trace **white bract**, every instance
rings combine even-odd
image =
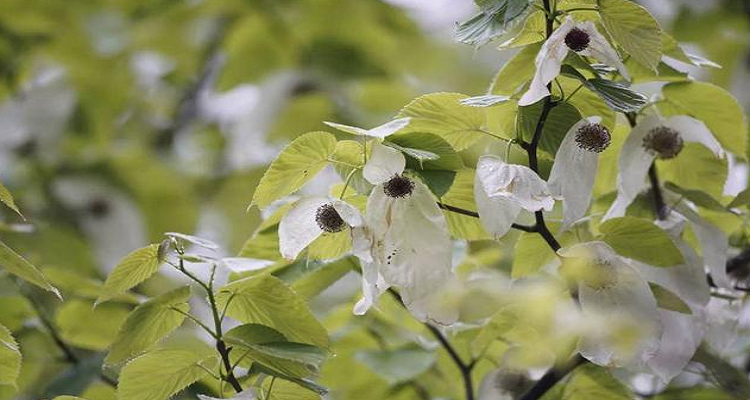
[[[610,141],[610,135],[606,128],[602,126],[600,117],[590,117],[581,120],[570,128],[563,140],[557,152],[554,163],[549,176],[549,187],[552,195],[563,199],[563,222],[561,230],[566,230],[578,220],[584,217],[592,199],[592,193],[599,162],[599,153],[607,147]]]
[[[571,50],[583,56],[591,56],[606,64],[618,69],[620,73],[626,80],[630,80],[629,75],[617,53],[608,42],[604,36],[599,33],[592,21],[577,22],[568,16],[565,21],[546,41],[542,46],[535,60],[536,72],[527,91],[521,98],[517,104],[524,106],[532,104],[550,95],[547,85],[559,75],[563,61]]]
[[[348,227],[357,227],[363,224],[362,218],[358,210],[353,206],[343,201],[324,197],[312,196],[303,198],[294,203],[290,210],[282,218],[279,225],[279,242],[280,252],[283,257],[290,260],[295,259],[299,253],[325,232],[337,232]]]
[[[377,300],[378,296],[390,287],[396,287],[406,307],[421,321],[429,320],[445,324],[453,323],[457,318],[455,309],[444,306],[441,290],[452,278],[451,263],[452,246],[445,218],[432,195],[424,184],[416,180],[402,175],[405,163],[404,156],[396,150],[374,143],[373,154],[364,169],[364,176],[375,185],[368,199],[365,225],[353,229],[353,252],[361,260],[363,298],[355,305],[354,312],[359,315],[364,314]]]
[[[579,341],[579,351],[583,357],[598,365],[612,367],[625,367],[638,370],[643,369],[643,363],[654,356],[659,348],[662,331],[659,312],[656,301],[647,283],[627,261],[616,254],[613,249],[603,242],[594,241],[575,245],[558,251],[563,260],[561,270],[563,274],[578,281],[578,297],[583,315],[599,320],[598,328],[589,330]]]
[[[340,131],[361,136],[367,136],[382,139],[393,134],[406,127],[410,122],[411,118],[408,117],[396,119],[371,129],[365,129],[326,121],[325,124]]]
[[[522,210],[533,212],[541,210],[550,211],[554,205],[554,200],[546,182],[542,179],[531,169],[523,165],[509,164],[496,156],[488,155],[480,158],[477,165],[475,178],[474,193],[480,220],[487,231],[497,237],[503,236],[508,232]]]
[[[656,115],[652,115],[641,120],[631,132],[622,147],[618,162],[617,197],[602,220],[623,216],[627,208],[637,196],[643,188],[646,176],[651,165],[657,157],[664,159],[675,157],[681,150],[684,142],[700,143],[720,158],[724,158],[724,152],[721,146],[703,122],[684,115],[671,117],[666,119]]]

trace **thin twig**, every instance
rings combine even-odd
[[[438,207],[444,210],[449,211],[467,216],[477,218],[481,218],[477,212],[468,210],[439,202],[437,202]],[[536,232],[536,227],[524,225],[512,223],[512,228],[523,231],[528,232]]]

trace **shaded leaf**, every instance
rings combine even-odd
[[[667,233],[648,220],[634,217],[622,217],[608,220],[601,224],[599,229],[603,234],[602,240],[608,244],[620,255],[658,267],[665,267],[678,265],[684,263],[684,259],[681,253]]]

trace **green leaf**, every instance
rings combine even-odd
[[[9,385],[15,387],[20,373],[22,357],[19,347],[9,330],[4,326],[0,324],[0,385]]]
[[[435,363],[436,357],[434,352],[415,347],[408,347],[403,349],[391,350],[366,350],[360,351],[355,354],[356,359],[367,366],[376,374],[382,378],[391,385],[410,381],[425,372]]]
[[[644,66],[655,71],[661,60],[662,54],[662,46],[661,29],[652,15],[643,7],[629,0],[599,0],[599,12],[606,30],[633,58]]]
[[[741,206],[745,206],[750,204],[750,188],[746,188],[746,189],[737,194],[737,196],[729,203],[728,208],[736,208]]]
[[[612,110],[625,113],[638,111],[646,104],[648,100],[645,96],[630,89],[625,85],[609,80],[596,78],[588,79],[574,68],[568,65],[563,65],[561,74],[577,79],[587,88],[598,95]]]
[[[96,302],[97,305],[107,301],[141,283],[152,276],[158,269],[162,260],[159,259],[159,244],[153,244],[134,251],[123,258],[115,267],[106,279],[101,295]]]
[[[320,400],[321,398],[319,394],[308,388],[303,387],[298,383],[278,378],[274,380],[267,377],[260,386],[264,393],[271,393],[268,399],[271,400]],[[325,394],[325,389],[321,391]]]
[[[486,116],[483,109],[460,104],[460,101],[468,97],[462,94],[438,92],[421,96],[407,105],[399,112],[398,117],[411,117],[411,123],[398,133],[401,135],[414,132],[430,133],[439,136],[457,151],[461,151],[475,143],[484,136],[493,133],[486,131]]]
[[[541,43],[526,46],[514,55],[511,59],[507,61],[494,77],[490,89],[490,93],[497,95],[512,95],[519,91],[533,76],[535,71],[534,68],[529,67],[534,64],[535,58],[541,47]]]
[[[15,252],[0,240],[0,267],[12,274],[24,280],[50,292],[61,298],[58,289],[51,285],[42,272],[20,255]]]
[[[721,212],[726,212],[727,210],[719,201],[709,194],[701,190],[693,189],[685,189],[671,182],[666,182],[665,185],[667,189],[684,197],[698,206],[709,210]]]
[[[340,279],[349,272],[355,269],[358,264],[354,257],[350,256],[323,265],[311,271],[295,281],[292,286],[295,292],[304,298],[309,299],[318,294]]]
[[[280,332],[290,341],[309,344],[324,348],[328,347],[329,341],[327,332],[311,313],[304,299],[287,286],[280,280],[272,275],[260,274],[235,281],[224,286],[217,295],[217,302],[220,309],[227,307],[227,315],[244,323],[255,323],[268,326]]]
[[[183,323],[185,317],[184,313],[189,312],[190,308],[187,302],[190,297],[190,287],[185,286],[166,293],[149,300],[138,306],[131,312],[118,331],[105,360],[105,364],[114,365],[119,364],[143,352],[169,334]]]
[[[14,211],[23,218],[23,216],[15,203],[14,199],[10,191],[0,182],[0,202],[4,203],[7,206]]]
[[[544,151],[553,158],[563,139],[571,127],[581,120],[582,116],[575,106],[568,103],[560,103],[549,112],[547,120],[543,127],[541,138],[539,144],[539,148]],[[527,142],[531,141],[542,111],[542,101],[532,105],[523,107],[519,107],[519,114],[518,123],[520,131]]]
[[[83,398],[75,396],[64,395],[62,396],[58,396],[53,399],[54,400],[87,400]]]
[[[481,3],[481,12],[456,27],[455,38],[460,42],[476,46],[480,46],[507,32],[511,27],[510,23],[523,14],[530,4],[530,0],[488,0]]]
[[[456,171],[440,170],[419,170],[414,172],[423,180],[426,185],[435,196],[440,197],[444,195],[448,192],[454,181],[456,175]]]
[[[65,341],[78,347],[93,350],[104,350],[111,344],[120,326],[127,317],[128,313],[128,308],[122,305],[114,303],[103,304],[94,308],[93,302],[82,300],[72,300],[65,303],[57,312],[55,319],[60,331],[60,334]]]
[[[500,50],[522,46],[542,42],[546,39],[546,14],[540,10],[532,13],[526,18],[522,27],[513,37],[505,41],[498,46]]]
[[[230,330],[223,336],[226,342],[233,345],[240,357],[245,357],[250,361],[258,362],[282,374],[297,378],[304,378],[316,374],[320,366],[324,362],[328,355],[327,351],[315,346],[307,344],[290,342],[279,332],[269,327],[257,324],[244,324]]]
[[[117,395],[119,400],[165,400],[208,374],[207,370],[212,371],[218,366],[218,358],[214,354],[189,350],[173,349],[165,349],[150,352],[134,359],[123,368],[120,374]]]
[[[414,132],[407,134],[397,134],[388,138],[388,141],[402,149],[408,155],[407,160],[407,167],[413,169],[418,170],[422,169],[429,170],[456,170],[464,167],[463,162],[460,156],[449,143],[442,138],[434,134],[419,132]],[[425,158],[421,159],[412,154],[415,151],[425,151],[437,157],[431,159]]]
[[[535,274],[546,265],[555,260],[555,253],[547,249],[548,245],[544,239],[537,233],[522,232],[517,242],[516,241],[511,274],[513,278],[519,278]],[[576,242],[576,237],[571,230],[560,235],[556,235],[562,246],[566,246]],[[549,222],[547,224],[551,232],[556,232],[559,228],[559,223]]]
[[[692,312],[688,305],[676,294],[661,286],[653,282],[649,282],[650,288],[657,302],[658,307],[668,310],[686,314],[692,314]]]
[[[665,181],[671,181],[686,189],[698,189],[714,197],[719,197],[723,196],[724,183],[727,177],[728,171],[726,158],[722,159],[717,158],[712,152],[701,145],[696,143],[686,143],[679,155],[673,159],[665,160],[657,160],[657,168],[660,177]]]
[[[476,212],[477,208],[474,199],[474,170],[466,168],[458,171],[458,172],[449,191],[440,199],[442,203],[469,211]],[[491,237],[483,228],[478,218],[449,211],[444,211],[447,223],[452,236],[458,239],[475,240],[489,239]]]
[[[332,134],[325,132],[311,132],[298,137],[287,146],[283,150],[271,164],[261,179],[255,191],[251,205],[256,205],[261,208],[268,206],[272,202],[297,190],[312,178],[327,165],[328,159],[334,152],[336,147],[336,139]]]
[[[703,364],[706,368],[711,377],[715,379],[721,389],[730,394],[736,399],[745,399],[750,398],[750,383],[744,371],[740,371],[731,364],[720,357],[716,356],[703,346],[700,346],[695,354],[693,360]]]
[[[500,104],[504,103],[510,100],[510,96],[498,95],[482,95],[468,98],[461,100],[460,104],[476,107],[491,107]]]
[[[617,400],[630,400],[635,397],[626,386],[611,376],[609,372],[604,368],[589,363],[576,368],[572,375],[570,380],[564,388],[562,400],[592,400],[596,399]]]
[[[686,114],[704,122],[724,148],[738,155],[744,156],[747,144],[747,123],[742,109],[735,98],[727,91],[717,86],[702,82],[676,82],[665,85],[662,89],[663,96],[672,105],[678,107],[668,115],[679,114]]]
[[[621,255],[653,266],[662,267],[674,266],[684,263],[684,258],[667,233],[648,220],[634,217],[622,217],[608,220],[599,226],[603,235],[601,239],[608,244]]]
[[[357,141],[349,140],[338,141],[335,150],[330,159],[336,161],[332,164],[334,168],[344,182],[352,173],[349,185],[359,193],[368,195],[373,186],[362,176],[362,168],[364,167],[365,151],[365,146]]]

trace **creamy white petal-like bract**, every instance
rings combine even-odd
[[[721,159],[724,155],[724,151],[708,129],[702,122],[686,116],[675,116],[666,119],[656,115],[650,115],[640,121],[632,130],[622,147],[618,162],[617,197],[603,218],[603,220],[623,216],[628,207],[641,191],[645,185],[645,180],[649,169],[656,156],[653,152],[648,151],[644,146],[643,140],[654,128],[663,127],[672,129],[678,132],[683,141],[699,143],[705,146]]]
[[[569,16],[552,34],[544,43],[535,59],[536,71],[528,89],[517,103],[522,106],[530,105],[550,95],[547,85],[559,75],[564,60],[570,50],[564,40],[572,29],[579,29],[587,33],[589,37],[589,42],[586,48],[580,51],[579,54],[596,58],[600,61],[618,69],[623,77],[627,80],[631,78],[616,52],[603,36],[597,30],[592,22],[577,22]]]
[[[659,309],[660,319],[663,329],[658,348],[655,354],[645,362],[647,367],[665,383],[669,382],[682,371],[690,361],[701,343],[706,331],[705,323],[701,317],[663,309]]]
[[[491,155],[481,156],[478,162],[476,172],[479,183],[489,197],[502,197],[510,199],[516,202],[524,209],[531,212],[542,210],[549,211],[554,207],[554,199],[551,195],[547,183],[528,167],[521,165],[507,163],[497,156]]]
[[[279,245],[281,256],[292,261],[303,250],[323,233],[316,219],[317,209],[326,204],[331,204],[345,223],[350,226],[360,226],[363,221],[357,209],[353,206],[343,201],[324,197],[313,196],[303,198],[297,201],[282,218],[279,225]]]
[[[582,148],[575,140],[580,129],[588,124],[597,124],[601,122],[601,117],[590,117],[581,120],[570,128],[560,145],[555,157],[555,161],[551,170],[548,182],[550,192],[553,196],[562,198],[563,206],[563,223],[560,231],[565,231],[577,221],[585,216],[591,202],[594,182],[598,168],[599,153]]]
[[[579,342],[579,351],[583,357],[598,365],[624,367],[635,369],[643,369],[644,363],[654,355],[658,349],[662,331],[660,317],[655,299],[647,283],[627,261],[620,257],[606,243],[594,241],[575,245],[558,251],[559,256],[595,263],[597,268],[608,268],[602,272],[606,273],[610,284],[594,288],[582,280],[578,286],[578,296],[583,315],[591,315],[603,321],[598,328],[586,334]],[[622,326],[627,327],[626,331],[622,333]]]
[[[406,163],[405,157],[399,150],[374,142],[372,146],[372,151],[371,156],[363,168],[363,174],[364,178],[371,183],[376,185],[387,181],[396,175],[400,174],[404,171]]]
[[[406,117],[390,121],[384,124],[371,129],[367,129],[330,122],[324,122],[326,125],[344,132],[356,135],[373,137],[382,139],[395,133],[406,127],[410,123],[411,117]]]
[[[366,219],[366,232],[359,232],[353,237],[355,252],[362,262],[371,264],[363,267],[363,298],[355,307],[355,313],[364,313],[375,301],[378,295],[391,286],[397,288],[405,305],[418,319],[446,324],[454,322],[457,316],[455,310],[445,310],[434,296],[451,280],[451,242],[445,218],[426,186],[415,180],[412,193],[402,198],[393,198],[386,195],[382,185],[375,186],[368,199]]]
[[[708,270],[714,283],[718,286],[726,289],[733,290],[733,285],[726,270],[726,264],[728,257],[729,245],[728,238],[723,231],[709,222],[684,203],[681,203],[675,206],[677,212],[684,216],[690,224],[700,244],[703,263]]]
[[[489,197],[484,189],[483,185],[478,174],[475,175],[474,192],[475,202],[477,206],[477,210],[480,217],[480,221],[487,232],[491,234],[496,238],[502,237],[509,231],[521,212],[522,208],[517,202],[509,198],[500,196],[493,197]]]

